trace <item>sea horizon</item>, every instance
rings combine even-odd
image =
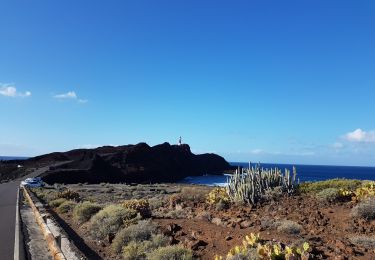
[[[321,164],[307,163],[309,164],[301,163],[295,163],[297,164],[291,163],[285,163],[267,162],[250,162],[252,166],[259,164],[262,166],[265,165],[278,165],[280,166],[285,165],[289,166],[292,165],[297,167],[298,166],[313,166],[332,167],[356,167],[371,168],[375,168],[375,165],[372,166],[368,165],[350,165],[330,164]],[[227,162],[233,166],[236,166],[237,164],[241,164],[241,166],[246,164],[247,166],[245,167],[248,167],[249,162],[241,162],[229,161]]]
[[[274,168],[276,167],[281,169],[283,173],[285,168],[292,171],[294,165],[297,173],[296,177],[300,182],[321,181],[338,178],[352,179],[367,180],[375,180],[375,167],[365,166],[344,166],[322,165],[287,164],[261,163],[261,167],[266,168]],[[184,179],[182,183],[196,184],[212,186],[225,186],[229,175],[224,175],[218,172],[218,175],[191,176]],[[248,163],[238,162],[229,162],[233,166],[237,166],[248,167]],[[251,164],[254,166],[257,164]]]
[[[265,168],[264,166],[276,166],[274,165],[281,166],[296,166],[294,167],[301,166],[312,166],[333,167],[351,167],[370,168],[375,168],[375,165],[372,166],[368,165],[350,165],[330,164],[321,164],[307,163],[309,164],[301,163],[287,163],[267,162],[250,162],[252,166],[259,164]],[[16,156],[0,155],[0,160],[26,160],[32,158],[37,156]],[[233,161],[231,161],[227,160],[228,163],[233,166],[237,166],[248,167],[249,162]],[[41,155],[36,155],[39,156]]]

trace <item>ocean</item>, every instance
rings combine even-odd
[[[29,158],[27,157],[23,157],[7,156],[0,156],[0,161],[2,160],[6,161],[7,160],[24,160]]]
[[[297,178],[299,178],[300,182],[313,181],[318,181],[336,178],[358,179],[363,180],[375,180],[375,167],[346,166],[341,166],[299,165],[295,165],[297,172]],[[224,186],[226,182],[229,175],[204,175],[206,176],[190,177],[185,178],[182,182],[185,183],[190,183],[207,185],[214,186]],[[289,164],[261,164],[261,167],[266,168],[273,168],[277,167],[282,170],[287,169],[292,171],[293,165]],[[236,162],[231,162],[230,165],[237,166],[248,167],[248,163]]]

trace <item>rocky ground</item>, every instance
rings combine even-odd
[[[252,207],[245,205],[211,205],[206,202],[207,194],[213,189],[205,186],[172,184],[152,185],[139,185],[133,186],[117,184],[104,184],[88,185],[81,184],[65,186],[79,194],[82,201],[92,201],[102,204],[114,204],[130,199],[148,199],[152,213],[151,221],[157,224],[161,233],[168,237],[170,244],[178,244],[192,250],[195,257],[203,259],[213,259],[217,255],[225,256],[230,249],[237,245],[241,245],[245,236],[251,233],[259,233],[261,238],[268,241],[276,241],[288,245],[300,245],[304,242],[308,242],[310,246],[309,252],[312,259],[375,259],[375,220],[368,220],[352,216],[352,209],[359,203],[348,200],[331,202],[324,200],[318,199],[314,193],[302,193],[288,197],[284,195],[271,197],[258,206]],[[90,237],[90,222],[79,224],[73,219],[71,210],[63,214],[51,206],[52,211],[56,213],[60,220],[69,226],[75,237],[80,237],[79,242],[83,245],[77,246],[89,252],[92,250],[90,259],[100,258],[107,259],[122,259],[120,255],[114,253],[110,245],[110,239],[96,240]]]

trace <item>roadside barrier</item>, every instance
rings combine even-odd
[[[48,245],[49,250],[54,260],[66,260],[66,258],[62,252],[54,236],[51,231],[48,227],[42,216],[35,205],[32,199],[27,190],[27,188],[23,188],[24,194],[24,195],[28,201],[30,206],[31,207],[34,214],[35,219],[39,226]]]

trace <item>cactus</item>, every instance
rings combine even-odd
[[[339,195],[344,198],[350,198],[354,201],[361,201],[370,197],[375,196],[375,182],[373,181],[365,181],[362,185],[362,186],[355,189],[356,190],[346,189],[339,189]]]
[[[207,196],[206,202],[211,205],[213,205],[218,203],[221,201],[225,203],[229,203],[230,199],[227,193],[225,188],[216,188],[211,191],[210,192]]]
[[[133,199],[131,200],[127,200],[123,201],[122,206],[125,208],[132,209],[138,212],[143,218],[147,218],[151,216],[151,212],[148,200],[144,199],[136,200],[138,199]]]
[[[289,246],[278,243],[274,241],[265,241],[259,238],[259,235],[255,235],[252,233],[244,238],[241,246],[236,246],[230,249],[226,257],[223,257],[217,254],[214,259],[219,260],[228,259],[226,260],[239,259],[298,259],[302,260],[305,259],[309,259],[310,256],[309,251],[310,247],[308,243],[304,242],[301,246]]]
[[[297,174],[294,166],[292,175],[287,168],[283,174],[279,168],[269,169],[261,168],[259,164],[255,167],[250,167],[242,172],[236,171],[227,181],[227,193],[231,201],[236,202],[244,202],[253,205],[257,203],[262,197],[266,191],[274,189],[276,187],[281,187],[281,190],[289,195],[294,194],[297,185],[296,176]]]

